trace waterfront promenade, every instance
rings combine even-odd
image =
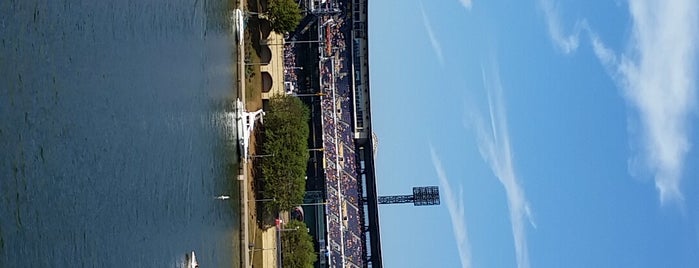
[[[241,160],[238,180],[240,183],[240,204],[241,212],[240,216],[241,224],[240,237],[241,239],[240,244],[241,267],[246,268],[251,267],[250,263],[249,244],[250,246],[249,231],[249,222],[248,191],[249,187],[248,164],[247,158],[243,157]],[[242,103],[242,109],[246,109],[245,61],[245,46],[243,42],[236,40],[237,54],[236,65],[238,96]],[[237,0],[236,8],[240,10],[245,10],[245,0]],[[244,31],[244,29],[235,29],[238,31]],[[244,152],[239,152],[239,155],[244,155]],[[242,111],[236,111],[239,113]]]
[[[257,212],[257,205],[266,200],[256,200],[256,190],[254,186],[254,167],[251,158],[241,157],[238,175],[238,180],[240,187],[240,245],[241,267],[247,268],[251,267],[262,268],[280,267],[280,253],[277,229],[273,227],[261,228],[258,223]],[[283,83],[276,83],[268,93],[263,94],[261,91],[262,81],[247,77],[248,69],[251,64],[246,64],[246,60],[255,62],[259,62],[259,57],[254,49],[246,51],[252,47],[246,43],[251,42],[253,47],[257,45],[253,38],[263,39],[267,42],[283,44],[283,35],[272,32],[271,35],[261,36],[255,33],[260,31],[259,23],[246,24],[247,29],[236,29],[244,32],[244,41],[237,40],[236,48],[237,54],[235,68],[238,75],[236,80],[238,91],[237,98],[241,100],[244,111],[254,111],[262,108],[262,99],[266,99],[275,94],[284,94]],[[259,69],[253,72],[253,77],[261,77],[260,71],[269,74],[276,81],[283,81],[283,46],[273,46],[272,51],[272,57],[268,63],[257,65]],[[258,12],[259,4],[257,8],[246,6],[256,1],[237,0],[235,7],[247,14],[249,8],[253,13]],[[247,155],[252,156],[256,155],[256,135],[250,135],[249,145]],[[247,60],[246,55],[253,57]],[[245,155],[245,152],[239,152],[240,155]]]

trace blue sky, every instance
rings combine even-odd
[[[382,195],[410,193],[412,186],[440,185],[441,207],[384,206],[380,208],[384,266],[395,267],[699,267],[699,155],[696,150],[698,117],[697,84],[699,2],[692,0],[565,1],[547,0],[515,1],[493,0],[382,0],[369,2],[370,57],[373,125],[379,141],[376,167],[379,191]]]

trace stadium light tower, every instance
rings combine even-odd
[[[439,190],[437,186],[427,186],[423,187],[413,187],[413,195],[404,195],[382,196],[378,196],[378,204],[397,204],[412,203],[416,206],[422,206],[439,205],[440,203]]]

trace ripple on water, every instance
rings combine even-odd
[[[238,240],[220,235],[237,230],[237,212],[211,200],[211,196],[225,192],[228,182],[225,176],[238,168],[220,156],[221,144],[229,141],[227,134],[236,133],[235,125],[226,126],[220,134],[218,122],[201,121],[224,109],[218,103],[231,95],[232,75],[226,68],[235,57],[228,34],[220,29],[227,0],[200,0],[192,9],[192,0],[132,1],[72,1],[0,0],[0,111],[6,118],[0,124],[0,174],[9,174],[0,184],[0,267],[62,267],[71,264],[88,267],[118,267],[123,265],[123,256],[129,256],[132,266],[144,267],[185,266],[180,261],[185,252],[200,251],[203,261],[216,267],[237,266],[240,261],[229,253],[240,250],[230,242]],[[157,2],[168,3],[157,10]]]
[[[4,246],[5,246],[3,234],[2,229],[2,225],[0,225],[0,251],[3,251],[4,250]]]

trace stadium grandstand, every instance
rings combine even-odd
[[[311,108],[309,147],[311,157],[308,167],[306,203],[301,205],[305,221],[315,239],[316,251],[319,257],[315,267],[382,267],[380,236],[379,232],[378,199],[374,172],[375,136],[372,132],[370,113],[367,24],[367,0],[301,0],[300,5],[306,15],[296,31],[287,35],[284,47],[284,84],[286,93],[298,96]]]

